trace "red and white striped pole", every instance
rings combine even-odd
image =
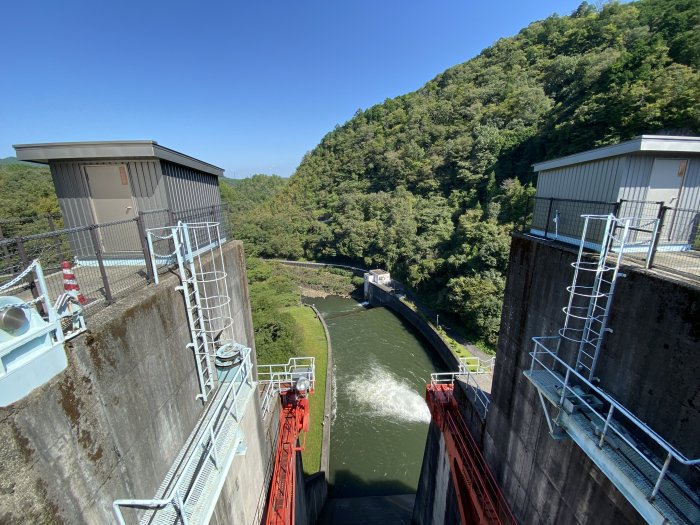
[[[88,301],[81,292],[74,273],[69,262],[67,261],[63,261],[62,266],[64,289],[65,292],[76,298],[81,305],[85,305]]]

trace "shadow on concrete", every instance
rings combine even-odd
[[[317,523],[319,525],[410,525],[415,499],[415,488],[396,480],[366,482],[346,470],[336,472],[335,481],[335,490],[331,487],[331,491]],[[342,491],[336,490],[342,486]]]
[[[352,498],[374,496],[385,496],[401,494],[410,494],[415,493],[416,488],[397,480],[366,481],[347,470],[338,470],[335,474],[333,483],[329,485],[329,498]]]

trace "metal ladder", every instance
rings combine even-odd
[[[177,263],[181,284],[175,288],[182,291],[185,303],[191,342],[186,346],[194,352],[200,392],[196,397],[206,402],[215,386],[217,373],[215,365],[225,369],[240,363],[242,357],[241,350],[243,346],[235,342],[230,296],[227,285],[228,278],[223,255],[219,223],[179,223],[175,226],[149,229],[147,235],[154,280],[158,285],[158,267]],[[168,253],[156,253],[155,247],[168,246]]]
[[[617,280],[621,275],[619,269],[629,235],[631,219],[621,219],[611,215],[584,215],[584,226],[577,261],[573,263],[574,273],[571,286],[566,287],[570,294],[568,305],[562,309],[566,315],[564,326],[559,331],[560,337],[578,344],[578,348],[575,369],[589,380],[593,380],[598,359],[605,333],[612,330],[607,326],[609,314]],[[595,239],[595,233],[591,233],[590,229],[594,231],[595,225],[602,226],[602,240],[596,253],[583,253],[589,236]]]
[[[193,251],[191,246],[187,224],[180,224],[177,228],[173,228],[173,238],[180,278],[182,284],[175,288],[183,292],[190,331],[191,342],[186,346],[194,351],[200,390],[200,394],[196,397],[206,402],[214,386],[214,377],[215,373],[212,361],[211,344],[208,337],[209,331],[207,321],[203,315],[202,298],[198,283]]]

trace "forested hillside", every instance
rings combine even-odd
[[[318,259],[338,258],[386,268],[444,311],[456,313],[474,336],[493,342],[498,326],[511,224],[524,213],[524,203],[533,183],[531,163],[652,132],[695,134],[700,132],[700,4],[697,0],[642,0],[626,4],[609,3],[598,9],[584,3],[569,17],[554,16],[530,25],[514,37],[500,40],[471,60],[447,70],[418,90],[356,113],[355,117],[327,134],[313,151],[306,155],[286,188],[239,219],[237,235],[247,241],[248,249],[262,255]]]

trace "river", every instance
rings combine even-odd
[[[444,364],[424,340],[391,311],[384,308],[365,308],[360,302],[333,296],[305,300],[315,304],[327,323],[333,347],[335,393],[333,401],[330,464],[331,496],[336,497],[371,496],[416,493],[430,416],[424,399],[426,382],[432,372],[444,370]]]

